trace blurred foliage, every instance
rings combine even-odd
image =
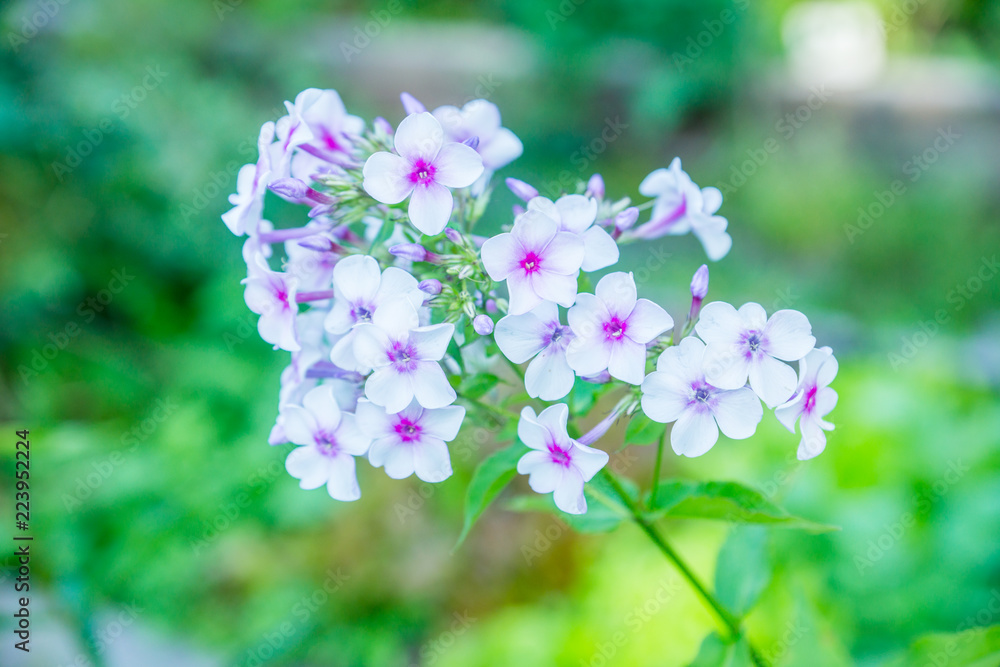
[[[27,38],[43,2],[12,2],[0,9],[0,309],[0,415],[7,427],[32,429],[35,573],[64,619],[85,629],[93,612],[140,600],[143,622],[240,665],[269,650],[275,665],[509,665],[685,664],[694,658],[714,621],[637,530],[625,525],[609,536],[575,535],[558,516],[509,512],[496,503],[454,555],[471,468],[498,445],[467,438],[452,448],[457,474],[441,486],[391,482],[379,471],[361,470],[364,500],[348,506],[300,489],[283,471],[284,449],[266,446],[283,358],[260,341],[242,299],[240,246],[219,221],[239,166],[251,156],[258,127],[305,86],[336,87],[356,114],[399,120],[402,87],[432,105],[469,100],[482,86],[526,146],[525,156],[504,171],[540,186],[601,171],[611,192],[633,195],[640,178],[678,154],[701,185],[727,184],[771,137],[781,146],[724,203],[736,245],[712,271],[712,296],[803,310],[841,359],[836,427],[825,455],[804,465],[794,461],[795,439],[768,416],[752,441],[723,441],[707,456],[691,461],[666,456],[664,475],[695,480],[721,478],[752,484],[796,515],[843,528],[820,535],[774,529],[771,546],[775,570],[748,622],[756,643],[780,665],[876,665],[904,650],[917,635],[1000,623],[990,608],[1000,586],[1000,448],[998,280],[973,280],[1000,245],[996,106],[928,110],[833,98],[788,138],[777,124],[804,101],[781,93],[781,16],[794,3],[705,1],[433,3],[145,0],[64,3]],[[996,3],[925,0],[889,38],[891,53],[996,68],[1000,15]],[[640,290],[678,315],[686,309],[688,279],[704,258],[695,240],[685,237],[627,250],[622,263],[636,267]],[[667,518],[663,527],[707,582],[727,531],[714,523]],[[914,181],[904,169],[949,125],[962,136]],[[683,68],[675,56],[727,9],[737,18]],[[899,178],[907,190],[858,237],[848,229]],[[616,457],[644,485],[652,464],[652,448],[630,448]],[[0,448],[3,516],[10,516],[12,446]],[[377,17],[390,18],[349,63],[342,53]],[[514,198],[500,188],[485,228],[503,224]],[[597,141],[608,125],[625,124],[612,141]],[[899,3],[877,2],[885,16]]]

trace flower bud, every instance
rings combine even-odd
[[[405,92],[402,92],[400,97],[404,110],[408,115],[418,113],[425,112],[426,110],[425,106],[410,94]]]
[[[492,314],[496,314],[499,310],[496,302],[494,299],[487,299],[485,303],[485,309],[487,313]]]
[[[379,116],[374,119],[373,125],[376,130],[388,136],[392,136],[394,132],[393,126],[383,117]]]
[[[418,285],[418,289],[423,292],[431,296],[435,296],[441,293],[442,289],[442,285],[440,281],[436,279],[427,279],[422,281]]]
[[[639,215],[639,210],[635,207],[629,207],[616,215],[614,221],[615,230],[620,234],[626,231],[635,225]]]
[[[478,136],[474,136],[462,142],[464,145],[468,146],[474,150],[478,148],[480,141]]]
[[[527,202],[539,195],[538,191],[532,186],[520,180],[512,178],[507,178],[505,182],[507,186],[515,196],[526,202]]]
[[[473,319],[473,328],[479,335],[484,336],[491,334],[494,329],[494,324],[492,320],[488,315],[480,314]]]
[[[395,245],[389,248],[390,254],[401,258],[419,262],[428,260],[428,251],[421,245],[414,243],[404,243]]]
[[[605,185],[602,176],[599,174],[594,174],[589,180],[587,185],[586,196],[595,198],[600,200],[604,198],[605,192]]]
[[[457,245],[464,245],[464,240],[460,232],[452,228],[446,228],[445,233],[446,237],[453,243]]]
[[[583,376],[582,379],[587,382],[595,384],[606,384],[612,381],[612,378],[610,374],[606,369],[596,375],[590,376]]]
[[[520,205],[513,205],[513,216],[517,217],[525,213],[526,209]]]
[[[692,279],[690,287],[692,298],[701,301],[706,297],[709,283],[709,271],[707,265],[703,264],[695,273]]]
[[[283,198],[294,202],[298,202],[308,198],[310,188],[301,180],[294,178],[280,178],[272,182],[268,187],[276,194]]]

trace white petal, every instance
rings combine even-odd
[[[447,442],[456,439],[466,413],[465,408],[460,406],[450,406],[445,408],[424,410],[420,419],[420,426],[427,435]]]
[[[552,273],[542,270],[532,279],[531,285],[536,295],[542,299],[554,302],[565,307],[570,307],[575,303],[578,290],[577,275],[565,275]]]
[[[592,226],[582,234],[585,250],[582,270],[588,272],[595,271],[612,265],[618,262],[620,255],[618,245],[610,235],[602,227]]]
[[[721,191],[717,188],[709,186],[709,187],[702,188],[703,208],[704,212],[711,215],[717,212],[721,206],[723,201],[723,197]]]
[[[332,388],[328,385],[321,385],[309,391],[303,399],[303,406],[312,414],[319,429],[331,433],[336,431],[341,421],[341,412],[333,393]]]
[[[775,409],[775,415],[779,422],[787,428],[791,433],[795,433],[795,423],[802,413],[802,409],[804,404],[804,396],[800,393],[787,403]]]
[[[486,240],[481,249],[482,261],[487,272],[494,281],[501,281],[507,278],[509,274],[518,267],[519,255],[521,251],[521,245],[508,233],[503,233]]]
[[[497,170],[505,166],[520,156],[523,152],[523,144],[514,133],[506,128],[500,128],[490,141],[479,144],[478,151],[482,157],[483,164],[489,169]]]
[[[409,341],[416,347],[416,359],[435,361],[442,359],[454,334],[455,328],[453,324],[446,323],[414,328],[409,334]]]
[[[443,371],[437,362],[429,361],[420,361],[411,377],[412,387],[412,395],[422,407],[429,409],[442,408],[451,404],[456,400],[456,393],[449,383]],[[396,410],[390,410],[387,405],[387,411],[394,412]]]
[[[416,329],[419,325],[419,315],[417,310],[406,296],[399,296],[388,300],[379,305],[372,317],[372,324],[394,340],[401,340],[406,338],[411,330]]]
[[[793,361],[805,357],[815,346],[816,341],[811,332],[811,326],[805,315],[795,310],[781,310],[774,313],[763,328],[763,333],[766,340],[766,352],[773,357],[786,361]]]
[[[541,352],[528,366],[525,372],[524,383],[529,396],[547,401],[552,401],[560,399],[566,396],[572,388],[575,380],[575,374],[567,363],[565,350],[552,346]]]
[[[298,406],[291,405],[281,409],[285,434],[289,442],[299,445],[311,445],[315,443],[315,435],[319,430],[314,417],[310,411]]]
[[[585,254],[584,241],[580,236],[566,232],[557,232],[545,247],[541,255],[541,267],[544,272],[575,276],[581,268]]]
[[[518,437],[524,444],[533,449],[542,450],[546,450],[549,438],[548,430],[540,423],[533,409],[527,406],[522,409],[518,423],[517,432]]]
[[[358,364],[366,368],[381,368],[389,363],[387,353],[390,343],[388,336],[378,327],[372,324],[359,324],[349,335],[353,335],[353,354]]]
[[[372,439],[363,433],[357,423],[355,414],[346,413],[342,415],[342,421],[335,434],[335,439],[340,451],[351,456],[361,456],[366,454],[370,445]]]
[[[545,494],[554,491],[562,477],[563,467],[552,462],[549,452],[533,451],[524,455],[519,461],[517,467],[518,474],[529,474],[529,485],[535,493]]]
[[[409,115],[401,121],[394,135],[394,144],[396,152],[411,163],[421,159],[427,162],[432,162],[442,147],[444,136],[443,130],[439,122],[428,112],[422,112]]]
[[[671,432],[671,444],[674,451],[679,455],[693,457],[699,456],[709,451],[717,441],[719,432],[715,420],[708,410],[691,410],[683,412],[674,425]]]
[[[577,295],[576,303],[567,313],[568,323],[575,337],[569,344],[569,349],[580,346],[584,346],[590,344],[579,339],[588,339],[603,337],[603,324],[611,318],[605,303],[592,294],[583,293]]]
[[[577,194],[563,196],[554,203],[559,213],[560,225],[560,230],[571,232],[575,234],[581,234],[594,223],[597,213],[598,205],[596,200]]]
[[[330,496],[337,500],[346,502],[358,500],[361,496],[356,476],[356,466],[354,457],[347,454],[341,454],[332,458],[328,464],[329,480],[327,484],[327,490]]]
[[[507,285],[509,297],[509,313],[513,315],[520,315],[530,311],[543,302],[543,298],[536,293],[533,280],[529,279],[522,273],[514,272],[507,277]]]
[[[838,401],[838,395],[836,391],[828,387],[818,389],[815,395],[815,401],[812,413],[816,418],[820,418],[824,417],[835,408]]]
[[[604,451],[577,443],[574,443],[574,447],[571,451],[573,465],[580,473],[584,481],[589,481],[609,462],[609,455]]]
[[[624,338],[611,346],[607,368],[612,377],[634,385],[640,385],[643,381],[645,376],[646,346]]]
[[[797,456],[798,460],[807,460],[819,455],[825,449],[826,443],[826,436],[824,432],[817,423],[811,420],[804,420],[800,425],[802,432],[802,438],[798,447]]]
[[[483,172],[483,161],[479,154],[472,148],[460,143],[451,142],[445,144],[434,161],[435,172],[434,180],[444,186],[451,188],[469,187]]]
[[[366,436],[374,440],[392,436],[396,433],[383,407],[362,399],[358,404],[355,415],[356,424]]]
[[[258,321],[258,331],[262,339],[281,349],[294,352],[301,349],[295,334],[295,314],[290,310],[276,310],[272,313],[264,313]]]
[[[708,344],[731,344],[735,343],[744,327],[744,322],[734,307],[726,302],[712,302],[702,308],[698,322],[695,327],[697,334]]]
[[[750,389],[745,388],[722,392],[716,396],[716,400],[712,409],[719,427],[723,434],[732,439],[744,439],[752,436],[763,415],[763,409],[757,396]]]
[[[797,380],[794,370],[788,365],[770,357],[765,356],[750,363],[749,370],[749,378],[750,386],[757,395],[767,404],[769,408],[773,408],[787,401],[795,391]]]
[[[767,322],[767,317],[765,309],[760,305],[754,302],[749,302],[741,306],[738,311],[739,315],[742,319],[746,328],[763,330]]]
[[[570,442],[567,434],[568,412],[568,406],[565,404],[555,404],[545,409],[539,414],[537,419],[539,424],[541,424],[558,443]]]
[[[381,278],[381,274],[378,263],[374,258],[366,255],[353,255],[339,260],[333,270],[333,282],[335,294],[338,302],[344,301],[348,307],[352,304],[358,304],[372,306],[377,289]]]
[[[668,423],[676,420],[687,409],[689,401],[690,386],[681,379],[663,370],[651,372],[644,380],[642,386],[641,406],[643,411],[650,419],[662,423]]]
[[[440,483],[452,475],[452,469],[448,447],[442,440],[431,437],[423,437],[418,445],[414,447],[413,452],[414,469],[418,478],[429,483]]]
[[[603,277],[598,283],[595,290],[595,295],[604,303],[611,315],[624,319],[631,313],[636,304],[637,298],[636,286],[631,272],[612,272]]]
[[[512,235],[525,250],[541,253],[555,236],[558,231],[558,225],[554,220],[535,210],[529,210],[516,220],[511,231]],[[581,243],[581,263],[582,261],[582,241]]]
[[[400,375],[390,366],[386,366],[375,371],[367,380],[365,384],[365,395],[371,402],[384,407],[387,413],[394,414],[406,407],[414,399],[414,391],[409,377]]]
[[[373,305],[377,306],[389,300],[407,295],[411,292],[418,289],[418,283],[415,277],[406,271],[396,267],[388,267],[382,274],[378,284],[378,288],[373,298]]]
[[[435,235],[442,232],[450,219],[454,203],[451,191],[444,186],[437,183],[430,183],[426,185],[419,185],[414,188],[408,208],[408,214],[411,221],[416,228],[424,234]]]
[[[331,333],[336,334],[344,334],[349,331],[355,322],[351,314],[351,306],[344,300],[335,298],[332,308],[327,314],[324,320],[324,328]]]
[[[290,475],[300,480],[300,487],[304,489],[316,489],[328,481],[328,461],[314,446],[297,447],[291,451],[286,459],[285,466]]]
[[[546,345],[545,337],[548,331],[548,325],[539,318],[535,313],[541,306],[532,311],[521,315],[508,315],[500,319],[496,326],[494,333],[494,338],[499,348],[506,358],[515,363],[523,363],[541,351]]]
[[[697,217],[692,217],[692,231],[702,244],[708,257],[712,261],[718,261],[727,255],[732,246],[732,237],[725,231],[728,223],[726,219],[718,216],[705,219]]]
[[[738,389],[746,384],[751,365],[745,354],[732,345],[712,343],[706,346],[703,360],[705,379],[711,384],[722,389]]]
[[[587,503],[583,492],[584,481],[577,468],[571,467],[565,470],[554,492],[554,500],[557,507],[568,514],[584,514],[587,510]]]
[[[672,327],[674,323],[670,315],[660,306],[646,299],[638,299],[629,317],[625,335],[637,343],[645,345]]]
[[[363,186],[366,192],[374,199],[384,204],[397,204],[403,201],[413,190],[413,185],[408,176],[409,164],[402,158],[387,152],[377,152],[370,156],[363,167]]]
[[[381,445],[380,452],[381,464],[388,476],[394,479],[403,479],[413,474],[415,470],[414,453],[414,447],[407,443],[400,443],[390,444],[385,441],[376,444],[387,443]],[[371,451],[375,452],[375,444]]]

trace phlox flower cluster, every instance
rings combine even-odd
[[[699,456],[712,449],[721,433],[736,440],[752,436],[767,406],[790,431],[802,434],[797,456],[807,459],[822,452],[837,394],[831,387],[838,365],[829,347],[817,348],[808,319],[796,310],[768,314],[759,304],[706,303],[709,270],[704,265],[694,274],[686,317],[675,320],[664,306],[641,296],[633,274],[620,265],[622,245],[691,232],[713,262],[725,256],[733,246],[718,189],[696,186],[678,160],[649,174],[637,187],[645,202],[608,198],[600,175],[555,198],[542,197],[530,184],[508,177],[506,187],[521,200],[496,232],[483,237],[478,224],[493,194],[493,175],[522,154],[522,143],[502,122],[496,104],[483,100],[429,110],[405,92],[397,125],[378,117],[369,122],[349,113],[336,90],[307,89],[285,105],[288,114],[260,128],[258,160],[242,168],[223,223],[243,241],[245,302],[257,315],[260,338],[291,356],[280,378],[277,418],[268,440],[273,445],[293,444],[285,466],[305,490],[324,486],[331,497],[344,502],[359,499],[358,458],[398,480],[413,475],[426,482],[439,483],[453,474],[448,444],[456,440],[467,414],[502,414],[491,398],[463,394],[463,387],[489,381],[493,397],[521,394],[521,387],[506,388],[512,371],[528,398],[550,405],[522,408],[515,432],[527,450],[516,466],[535,492],[549,494],[565,513],[586,512],[585,486],[609,461],[608,453],[591,446],[620,418],[645,417],[671,426],[670,443],[678,455]],[[621,394],[617,406],[584,436],[570,437],[588,415],[571,414],[567,396],[587,382]],[[306,207],[297,224],[276,225],[264,215],[266,201],[280,199]]]

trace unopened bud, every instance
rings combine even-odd
[[[423,292],[431,296],[435,296],[441,293],[442,289],[442,285],[440,281],[436,279],[427,279],[422,281],[418,285],[418,289]]]
[[[425,112],[426,110],[425,106],[409,93],[403,92],[400,97],[404,110],[408,115],[411,114]]]
[[[604,198],[605,192],[605,185],[602,176],[599,174],[594,174],[589,180],[587,185],[586,196],[592,197],[600,200]]]
[[[272,182],[268,187],[274,192],[281,197],[291,201],[296,202],[306,199],[308,196],[310,188],[301,180],[294,178],[280,178]]]
[[[523,206],[515,204],[512,208],[513,208],[513,216],[517,217],[525,213],[526,209]]]
[[[464,245],[464,240],[460,232],[452,228],[446,228],[445,233],[446,237],[453,243],[457,245]]]
[[[395,245],[389,248],[390,254],[401,258],[419,262],[426,261],[428,257],[428,251],[422,246],[415,243],[404,243]]]
[[[478,148],[480,141],[478,136],[474,136],[462,142],[464,145],[468,146],[474,150]]]
[[[473,328],[479,335],[484,336],[491,334],[494,329],[494,324],[492,319],[488,316],[484,314],[480,314],[473,319]]]
[[[507,186],[515,196],[526,202],[538,196],[538,191],[532,186],[520,180],[512,178],[507,178],[505,182]]]
[[[493,299],[487,299],[485,303],[485,309],[487,313],[492,314],[496,314],[498,311],[498,307],[496,301]]]
[[[707,265],[703,264],[695,273],[691,282],[690,287],[692,298],[701,301],[706,297],[708,291],[709,281],[709,271]]]
[[[617,232],[621,233],[626,231],[635,225],[639,215],[639,210],[635,207],[630,207],[615,215],[614,225]]]
[[[393,126],[383,117],[379,116],[374,119],[373,125],[376,130],[386,135],[391,136],[394,132]]]

